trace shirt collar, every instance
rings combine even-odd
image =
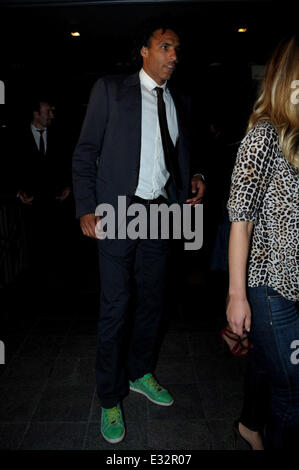
[[[168,93],[167,85],[167,81],[162,85],[158,85],[144,70],[143,68],[142,68],[139,73],[140,81],[143,86],[149,91],[152,91],[157,87],[163,88],[164,92]]]
[[[44,129],[39,129],[31,123],[31,129],[36,132],[40,132],[38,131],[42,130],[47,132],[47,127],[43,128]]]

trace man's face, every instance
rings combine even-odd
[[[162,85],[165,81],[170,79],[173,72],[178,61],[178,57],[177,56],[180,45],[179,39],[177,35],[174,31],[167,29],[163,34],[162,29],[155,30],[150,40],[149,47],[142,46],[140,53],[143,58],[143,68],[145,71],[157,84]]]
[[[51,123],[54,117],[54,115],[51,106],[48,104],[50,103],[42,102],[40,104],[40,112],[34,112],[34,121],[37,126],[43,128],[48,127]]]

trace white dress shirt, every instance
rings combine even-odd
[[[31,130],[33,134],[36,144],[38,149],[40,149],[40,138],[43,138],[44,142],[45,151],[47,151],[47,128],[43,128],[44,132],[41,134],[37,128],[32,124],[31,125]]]
[[[164,188],[170,175],[166,168],[160,130],[157,107],[157,93],[155,87],[159,86],[142,68],[139,74],[141,85],[142,102],[141,145],[140,167],[138,184],[135,194],[144,199],[154,199],[161,195],[167,198],[167,194]],[[167,119],[170,136],[175,146],[178,137],[178,128],[176,111],[174,103],[165,82],[161,87],[164,90],[163,97],[165,103]]]

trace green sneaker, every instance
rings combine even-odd
[[[109,409],[102,408],[101,421],[101,432],[105,440],[111,443],[117,443],[123,440],[125,433],[125,428],[121,411],[120,404],[117,404],[117,406]]]
[[[168,406],[172,405],[174,401],[172,397],[169,392],[158,383],[151,373],[146,373],[143,377],[138,379],[133,382],[129,381],[130,386],[130,390],[140,393],[144,395],[151,401],[156,404],[164,406]]]

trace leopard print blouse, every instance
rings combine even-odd
[[[281,295],[290,300],[299,300],[299,173],[285,158],[280,147],[278,135],[273,125],[269,121],[258,124],[250,130],[241,143],[238,152],[232,176],[230,194],[227,207],[231,221],[254,221],[254,227],[248,267],[248,286],[253,287],[267,285],[278,291]]]

